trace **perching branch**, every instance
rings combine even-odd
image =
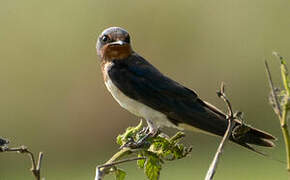
[[[228,119],[228,125],[226,131],[218,148],[215,155],[213,160],[208,170],[206,175],[205,180],[212,180],[216,171],[219,160],[223,151],[223,149],[225,145],[225,143],[229,138],[235,125],[235,123],[234,119],[236,118],[234,114],[233,113],[232,107],[230,102],[226,96],[226,95],[224,91],[224,83],[222,83],[221,86],[221,88],[219,92],[217,92],[217,95],[224,100],[227,106],[228,110],[227,121]]]
[[[95,180],[102,180],[104,176],[111,173],[115,174],[117,180],[124,180],[126,173],[122,170],[116,166],[131,161],[137,161],[138,168],[144,169],[144,173],[145,173],[149,180],[158,180],[160,176],[162,165],[166,161],[171,161],[183,158],[187,156],[191,151],[191,147],[185,147],[181,144],[177,143],[185,136],[183,132],[177,132],[174,136],[170,138],[166,135],[160,133],[153,137],[149,137],[145,139],[145,143],[137,148],[129,146],[128,145],[138,141],[146,136],[146,131],[142,130],[142,120],[139,125],[135,127],[129,127],[124,134],[117,136],[117,143],[120,145],[121,149],[108,160],[105,164],[97,166]]]
[[[271,75],[267,61],[265,59],[265,66],[268,78],[270,89],[271,94],[270,98],[272,102],[274,111],[277,115],[280,121],[280,124],[284,140],[286,152],[287,166],[287,170],[290,171],[290,139],[288,127],[287,118],[289,110],[290,86],[290,80],[288,74],[288,70],[286,64],[285,59],[277,53],[273,51],[273,55],[277,57],[280,61],[280,65],[282,80],[284,88],[284,91],[279,94],[278,93],[280,92],[275,91],[272,78]],[[282,97],[283,98],[279,101],[278,97]]]
[[[36,180],[41,180],[40,169],[41,171],[41,165],[43,157],[43,153],[41,151],[39,154],[37,161],[36,160],[33,153],[25,146],[16,147],[12,148],[8,147],[7,145],[9,141],[5,140],[0,138],[2,143],[3,142],[6,141],[6,143],[1,145],[0,146],[0,152],[16,152],[24,154],[27,154],[29,156],[32,166],[31,171]]]

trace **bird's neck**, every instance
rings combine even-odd
[[[130,45],[128,44],[129,45],[119,46],[106,46],[102,49],[101,56],[102,60],[105,61],[122,60],[127,58],[132,55],[133,52]]]

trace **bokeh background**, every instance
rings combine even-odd
[[[55,180],[61,179],[70,180],[93,179],[95,175],[95,166],[102,163],[112,155],[119,148],[115,143],[115,137],[130,125],[137,125],[138,119],[121,108],[113,99],[105,88],[95,50],[95,45],[98,34],[104,29],[111,26],[120,26],[131,32],[133,48],[167,75],[190,88],[196,90],[201,97],[224,110],[224,104],[215,94],[222,80],[226,83],[227,93],[231,100],[235,109],[245,112],[246,122],[274,134],[278,138],[276,149],[264,150],[270,157],[263,157],[232,144],[227,145],[216,175],[216,179],[288,179],[289,175],[285,169],[285,165],[276,160],[284,160],[284,148],[278,121],[268,102],[269,89],[264,68],[264,58],[268,59],[277,85],[280,83],[279,62],[270,55],[274,49],[290,60],[290,2],[285,0],[268,1],[258,0],[207,0],[157,1],[153,0],[139,1],[124,0],[120,1],[110,0],[53,0],[47,1],[31,0],[27,1],[17,0],[1,0],[0,6],[0,136],[8,138],[11,142],[11,146],[26,145],[34,152],[43,151],[45,155],[42,172],[46,179]],[[161,179],[203,179],[220,140],[214,137],[188,132],[184,143],[194,146],[191,157],[166,164],[161,173]],[[16,153],[0,154],[0,180],[18,180],[33,179],[29,171],[30,165],[27,157]],[[129,163],[122,166],[128,173],[127,179],[146,179],[142,171],[136,168],[135,163]],[[174,129],[165,129],[169,133],[175,133]],[[112,175],[105,179],[115,179]]]

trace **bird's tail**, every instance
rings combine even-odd
[[[270,134],[261,130],[248,126],[249,125],[240,124],[240,122],[238,122],[236,126],[235,126],[233,130],[232,135],[230,138],[230,140],[253,151],[264,155],[263,153],[258,151],[251,146],[252,145],[254,145],[266,147],[275,147],[275,144],[272,142],[277,139],[276,138]]]
[[[251,145],[255,145],[265,147],[275,147],[275,144],[272,142],[277,139],[276,138],[270,134],[264,131],[254,128],[249,125],[245,124],[238,120],[235,120],[235,126],[230,137],[230,140],[244,147],[260,154],[266,155],[264,153],[260,152],[252,147]],[[209,103],[208,102],[199,100],[200,103],[214,114],[215,114],[217,118],[226,120],[222,122],[227,122],[226,117],[226,115],[220,110]],[[223,136],[224,132],[224,128],[226,128],[228,123],[225,124],[225,126],[220,126],[222,130],[217,133],[218,135]]]

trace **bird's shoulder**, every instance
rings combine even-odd
[[[169,97],[174,98],[185,98],[193,100],[197,98],[197,94],[193,91],[173,80],[164,75],[156,68],[146,60],[142,57],[136,53],[134,53],[126,59],[112,61],[110,65],[107,69],[107,73],[109,77],[115,85],[127,95],[137,93],[138,95],[142,94],[146,94],[148,95],[152,93],[158,93],[162,96],[169,98]]]

